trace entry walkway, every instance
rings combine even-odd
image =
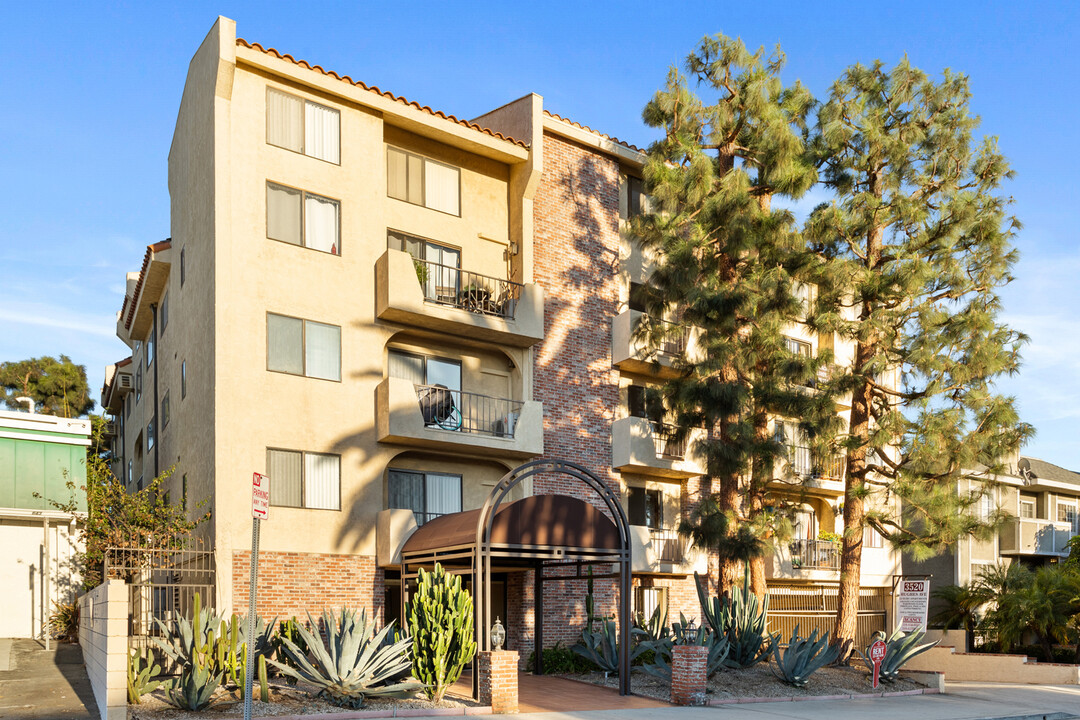
[[[653,699],[635,695],[619,696],[618,690],[553,676],[539,676],[529,673],[519,673],[518,679],[519,699],[519,713],[567,712],[605,710],[621,711],[625,710],[671,708],[670,704]]]
[[[0,717],[7,719],[51,718],[66,720],[97,720],[98,714],[83,662],[80,646],[72,644],[55,644],[50,652],[36,641],[25,639],[12,640],[8,669],[0,672]]]

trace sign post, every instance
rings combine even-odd
[[[252,689],[254,670],[254,645],[258,560],[259,535],[261,521],[268,518],[270,495],[269,478],[255,471],[252,481],[252,515],[253,519],[248,611],[245,636],[247,643],[243,694],[244,700],[244,720],[252,720]]]
[[[880,667],[883,660],[886,654],[886,643],[879,639],[870,646],[870,657],[873,667],[873,688],[877,689],[879,685]]]
[[[930,579],[926,576],[909,576],[899,578],[897,590],[897,626],[900,631],[906,633],[924,630],[927,626],[928,606],[930,587]]]

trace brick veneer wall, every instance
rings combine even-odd
[[[504,651],[483,651],[478,654],[479,690],[479,701],[481,705],[490,705],[494,714],[518,713],[518,688],[517,684],[518,652],[502,650]]]
[[[339,608],[366,609],[369,618],[374,617],[381,623],[383,615],[384,593],[383,571],[376,567],[376,558],[371,556],[319,553],[303,553],[259,551],[259,585],[257,597],[257,610],[260,616],[286,618],[293,616],[303,619],[308,611],[315,617],[324,609]],[[232,562],[232,573],[235,610],[246,613],[251,551],[234,551]]]

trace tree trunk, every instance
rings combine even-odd
[[[1040,634],[1039,636],[1039,640],[1045,655],[1045,662],[1049,663],[1053,663],[1054,659],[1052,645],[1048,636]]]
[[[730,517],[736,517],[740,514],[739,479],[736,474],[720,478],[718,497],[720,508]],[[719,585],[720,595],[726,595],[731,588],[741,584],[743,575],[740,562],[732,558],[726,553],[722,553],[719,560]],[[727,534],[731,535],[735,533],[735,526],[729,526]]]
[[[758,518],[764,510],[764,496],[768,483],[772,478],[774,470],[774,462],[772,457],[765,458],[758,455],[753,458],[752,463],[750,486],[747,490],[748,509],[745,515],[752,520]],[[763,600],[767,591],[766,568],[767,556],[757,556],[750,560],[751,589],[759,600]],[[769,440],[768,413],[760,408],[756,408],[753,420],[755,444],[760,448]]]

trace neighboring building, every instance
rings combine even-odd
[[[976,510],[985,519],[999,509],[1010,516],[993,537],[985,542],[967,537],[937,556],[920,562],[904,557],[904,571],[909,574],[926,574],[931,576],[931,592],[943,586],[967,584],[977,580],[985,568],[1019,562],[1031,568],[1060,562],[1069,555],[1068,541],[1075,535],[1080,534],[1080,474],[1036,458],[1022,456],[1008,463],[1007,473],[996,477],[997,485],[984,495]],[[958,490],[972,491],[978,488],[978,481],[965,481]],[[939,603],[931,596],[930,613],[932,617]]]
[[[69,602],[82,584],[76,555],[82,550],[77,527],[78,517],[85,512],[86,450],[90,443],[90,421],[23,412],[0,411],[0,571],[0,585],[3,589],[3,610],[0,614],[0,638],[40,638],[54,602]],[[57,510],[53,502],[65,505],[74,502],[77,510],[74,514]]]
[[[270,475],[272,508],[261,534],[259,612],[285,616],[347,604],[396,618],[400,601],[399,552],[416,527],[437,516],[478,508],[499,478],[525,460],[544,455],[585,465],[621,497],[633,528],[634,610],[646,613],[663,601],[672,612],[699,613],[691,574],[706,563],[673,533],[680,517],[708,487],[699,457],[667,440],[663,421],[645,408],[643,391],[671,369],[664,357],[693,350],[693,335],[659,350],[659,370],[631,333],[640,312],[632,290],[648,276],[648,261],[623,232],[625,219],[642,208],[641,150],[542,110],[542,97],[529,94],[470,123],[235,37],[235,23],[220,17],[191,62],[169,158],[172,238],[148,247],[140,272],[130,274],[116,329],[133,354],[108,369],[102,403],[116,418],[115,469],[133,491],[167,468],[175,468],[167,487],[174,502],[205,503],[213,518],[201,529],[217,550],[218,606],[239,607],[250,561],[250,477],[254,470]],[[509,620],[511,647],[528,649],[533,601],[531,572],[498,572],[494,614]],[[544,597],[544,613],[561,621],[544,640],[571,642],[583,624],[585,581],[575,581]],[[783,552],[774,567],[774,579],[800,591],[836,585],[836,571],[793,567]],[[831,529],[837,478],[826,478],[806,501],[823,529]],[[512,497],[563,493],[596,502],[560,477],[538,476]],[[897,564],[871,554],[870,583],[886,587]],[[612,608],[611,583],[597,581],[598,608]],[[794,327],[813,346],[821,341]]]

